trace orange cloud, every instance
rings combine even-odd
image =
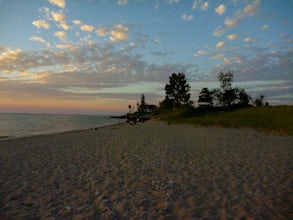
[[[57,25],[59,26],[57,27],[61,28],[65,30],[69,30],[70,28],[70,26],[65,23],[61,23]]]
[[[231,35],[227,35],[227,39],[232,40],[234,40],[238,38],[240,36],[237,34],[229,34]]]
[[[62,31],[57,31],[59,32],[55,32],[54,35],[56,37],[57,37],[62,41],[66,41],[67,37],[67,36],[66,32]]]
[[[221,41],[216,44],[216,48],[221,48],[225,46],[227,44],[225,42]]]
[[[56,22],[65,23],[66,21],[66,16],[64,14],[56,12],[51,12],[52,19]]]
[[[81,25],[80,28],[82,31],[92,32],[94,29],[95,28],[91,25],[89,25],[83,24],[85,25]]]
[[[129,30],[128,26],[124,26],[120,24],[116,24],[114,27],[114,29],[110,31],[111,35],[110,39],[112,42],[123,41],[127,41],[128,39],[128,30]]]
[[[15,50],[8,49],[8,50],[0,55],[0,61],[2,61],[7,63],[12,60],[17,60],[22,52],[23,51],[19,49]],[[0,66],[1,68],[1,64]]]
[[[49,2],[53,5],[55,5],[59,7],[64,8],[65,6],[65,0],[49,0]]]
[[[42,28],[49,29],[50,27],[50,25],[47,21],[43,20],[35,20],[37,21],[33,21],[32,24],[38,28]]]
[[[106,26],[101,26],[97,29],[96,33],[100,36],[106,36],[108,33],[105,27]]]
[[[223,15],[225,13],[226,9],[225,5],[222,4],[218,6],[215,10],[215,12],[219,15]]]
[[[50,47],[50,44],[43,39],[43,38],[35,36],[31,36],[33,37],[28,38],[33,41],[42,43],[46,45],[48,47]]]
[[[74,20],[71,22],[75,25],[81,25],[83,23],[79,20]]]
[[[224,24],[228,27],[233,27],[237,26],[240,22],[241,21],[237,18],[226,18],[224,22]]]

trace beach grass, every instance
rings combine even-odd
[[[257,108],[253,107],[224,112],[215,112],[202,114],[189,117],[186,117],[187,114],[185,110],[182,109],[174,112],[170,112],[162,116],[163,120],[166,120],[178,123],[185,123],[204,126],[209,126],[230,127],[237,128],[248,127],[260,130],[267,132],[286,135],[293,135],[293,106],[280,106],[270,107],[264,106]]]

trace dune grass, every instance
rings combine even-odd
[[[293,135],[293,106],[284,106],[266,107],[262,107],[254,108],[254,107],[224,112],[215,112],[207,114],[196,114],[190,117],[186,117],[186,110],[180,110],[168,113],[163,115],[163,120],[167,120],[172,122],[181,123],[188,123],[196,125],[209,126],[232,127],[234,128],[249,127],[267,132],[286,135]]]

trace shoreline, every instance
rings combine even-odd
[[[18,139],[0,142],[0,215],[5,219],[100,219],[234,219],[289,219],[292,215],[292,205],[293,161],[293,137],[281,137],[269,135],[250,129],[232,129],[196,127],[179,124],[169,124],[159,121],[149,121],[145,123],[133,126],[126,124],[119,124],[93,129]]]
[[[60,135],[68,133],[73,133],[86,131],[95,130],[103,128],[110,127],[117,125],[124,124],[125,122],[122,123],[120,122],[116,123],[110,123],[94,127],[87,128],[81,129],[71,130],[61,131],[45,133],[35,134],[20,136],[14,136],[16,137],[10,136],[0,136],[0,143],[6,141],[22,139],[32,138],[45,136],[49,136]]]

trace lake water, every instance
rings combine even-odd
[[[26,136],[30,136],[42,134],[58,133],[61,132],[79,130],[92,128],[99,127],[107,125],[114,124],[121,122],[117,119],[110,118],[109,116],[93,115],[67,115],[45,114],[6,114],[0,113],[0,139],[14,138]]]

